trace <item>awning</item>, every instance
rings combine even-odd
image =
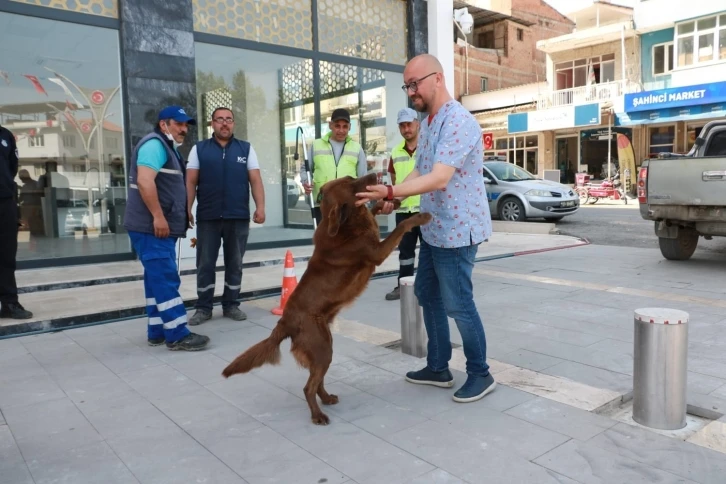
[[[615,126],[627,126],[697,120],[722,117],[726,117],[726,103],[719,103],[715,104],[711,104],[681,107],[663,109],[657,110],[626,113],[616,113],[616,119]]]

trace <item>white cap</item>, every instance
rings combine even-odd
[[[405,122],[411,122],[418,119],[417,112],[410,108],[403,108],[398,112],[397,121],[398,124]]]

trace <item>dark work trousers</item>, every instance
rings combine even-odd
[[[317,206],[313,208],[314,216],[318,226],[319,225],[320,225],[322,219],[322,215],[321,208],[318,206]]]
[[[197,287],[198,301],[195,307],[201,310],[212,311],[216,277],[216,264],[222,239],[223,246],[225,273],[225,285],[222,302],[223,309],[238,307],[241,286],[243,257],[245,252],[249,234],[249,220],[235,219],[208,220],[197,221]]]
[[[10,197],[6,198],[0,198],[0,302],[5,303],[11,303],[18,302],[17,287],[15,275],[17,250],[18,246],[18,207],[14,198]]]
[[[423,240],[422,237],[420,227],[417,226],[410,231],[404,234],[398,246],[399,252],[399,274],[398,279],[414,275],[415,253],[417,242]],[[396,220],[396,225],[400,224],[405,220],[419,212],[405,213],[397,213],[395,214]]]

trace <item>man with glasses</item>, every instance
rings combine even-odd
[[[242,273],[242,262],[248,238],[250,218],[261,225],[265,220],[264,189],[257,155],[249,142],[234,138],[234,114],[229,108],[219,107],[212,114],[213,137],[196,144],[191,150],[187,167],[187,209],[191,227],[195,221],[192,212],[193,201],[197,198],[196,222],[197,226],[197,288],[198,300],[195,313],[189,321],[189,325],[198,325],[211,318],[216,277],[216,265],[220,246],[223,240],[225,279],[222,301],[223,315],[235,321],[245,320],[247,316],[239,307]],[[250,217],[250,190],[255,203],[255,213]]]
[[[356,178],[367,174],[367,159],[363,148],[349,136],[351,125],[350,113],[344,107],[333,110],[329,124],[330,132],[313,142],[308,153],[312,153],[310,161],[310,169],[313,180],[311,185],[304,172],[301,172],[301,181],[307,195],[312,191],[316,205],[313,209],[317,223],[320,224],[322,216],[319,197],[321,187],[328,181],[348,176]]]
[[[383,213],[391,213],[393,206],[392,201],[420,194],[420,211],[431,213],[434,220],[420,228],[423,239],[419,254],[419,266],[415,281],[415,293],[422,308],[428,337],[427,367],[407,373],[406,380],[413,383],[449,388],[455,384],[448,365],[452,355],[448,318],[454,319],[462,338],[466,361],[467,381],[455,393],[453,399],[458,402],[474,402],[493,391],[496,385],[486,362],[486,340],[483,325],[473,299],[472,271],[478,246],[492,235],[492,226],[483,177],[483,157],[480,126],[469,111],[452,98],[446,87],[442,67],[436,58],[427,53],[411,59],[404,71],[404,89],[417,111],[429,114],[421,124],[415,168],[403,182],[394,186],[376,185],[367,187],[367,192],[359,193],[359,205],[375,200],[386,200]]]

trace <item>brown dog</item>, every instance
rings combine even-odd
[[[314,235],[314,252],[298,285],[288,299],[283,315],[269,337],[248,349],[225,368],[222,374],[226,377],[247,372],[266,363],[277,364],[281,358],[279,344],[289,336],[292,340],[291,351],[298,363],[311,372],[304,390],[314,424],[329,424],[329,418],[321,410],[316,399],[317,394],[325,405],[338,403],[338,397],[325,392],[323,381],[332,359],[332,336],[329,326],[342,308],[349,305],[364,291],[376,266],[381,265],[398,245],[403,235],[414,227],[428,223],[432,219],[429,213],[420,213],[399,224],[382,242],[379,236],[379,227],[373,215],[381,210],[381,202],[370,212],[365,206],[355,207],[356,193],[377,182],[376,175],[372,174],[357,179],[347,177],[331,181],[323,185],[321,207],[323,218]]]

